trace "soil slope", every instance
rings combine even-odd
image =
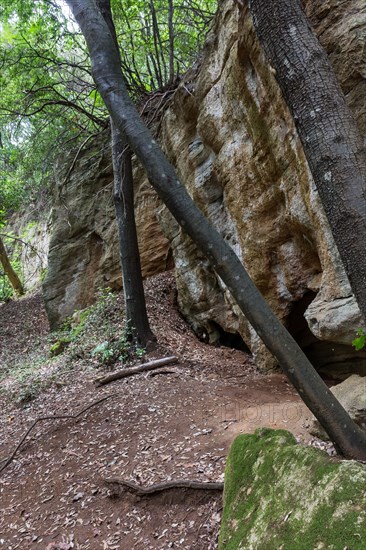
[[[164,549],[173,548],[207,550],[216,548],[222,505],[220,493],[176,489],[164,494],[141,498],[125,493],[113,498],[105,484],[105,479],[116,477],[144,485],[174,479],[188,479],[204,481],[222,481],[229,446],[237,433],[251,432],[260,426],[288,429],[301,439],[309,441],[307,430],[309,412],[281,374],[263,375],[258,373],[250,356],[238,350],[211,347],[198,340],[176,310],[174,279],[170,272],[148,279],[146,289],[149,315],[153,329],[158,338],[158,348],[148,355],[149,359],[175,354],[179,358],[177,363],[146,374],[141,374],[98,389],[93,385],[96,369],[83,367],[76,361],[73,369],[63,375],[62,383],[54,384],[25,406],[19,407],[1,393],[0,460],[9,455],[33,421],[39,416],[76,414],[92,403],[110,395],[108,399],[91,408],[77,419],[48,420],[37,424],[10,464],[0,475],[0,546],[9,550],[33,548],[48,549]],[[40,296],[33,296],[0,306],[0,370],[10,359],[20,360],[23,354],[47,348],[47,323]]]

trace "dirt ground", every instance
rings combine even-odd
[[[216,549],[223,495],[217,492],[180,489],[141,498],[125,493],[113,498],[104,480],[114,478],[130,480],[142,485],[177,479],[208,481],[223,481],[225,463],[231,442],[237,433],[252,432],[259,426],[288,429],[306,443],[311,439],[307,431],[310,414],[282,374],[263,375],[258,373],[250,356],[238,350],[208,346],[198,340],[176,311],[173,275],[166,272],[147,281],[146,288],[149,316],[158,341],[158,348],[149,354],[148,359],[176,354],[179,362],[146,374],[142,374],[99,388],[94,386],[95,370],[75,367],[66,377],[61,387],[53,385],[25,407],[16,406],[1,396],[0,461],[8,457],[33,421],[39,416],[74,415],[105,396],[111,396],[75,419],[48,420],[38,423],[6,469],[0,475],[0,549],[138,549]],[[32,338],[46,338],[48,329],[40,296],[34,296],[0,306],[0,358],[23,353]]]

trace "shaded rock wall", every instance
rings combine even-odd
[[[21,240],[8,239],[8,244],[10,244],[10,255],[11,261],[20,261],[21,267],[21,275],[26,292],[33,292],[39,288],[47,270],[47,262],[49,243],[49,219],[43,215],[48,210],[47,205],[39,204],[30,204],[27,212],[17,213],[12,216],[8,222],[8,226],[5,227],[2,232]]]
[[[110,136],[108,132],[104,132],[84,148],[75,161],[76,151],[70,152],[60,159],[55,171],[56,177],[52,215],[52,232],[48,256],[49,268],[43,287],[44,300],[51,328],[55,328],[77,309],[82,309],[91,304],[95,299],[98,289],[108,287],[116,290],[122,287],[122,278],[119,260],[118,239],[112,196],[112,185],[113,177],[110,150]],[[168,241],[161,231],[155,212],[160,204],[157,197],[144,177],[141,168],[135,167],[136,222],[138,229],[143,277],[165,270],[169,247]]]
[[[180,86],[163,121],[163,142],[166,150],[193,198],[243,261],[252,278],[276,313],[309,352],[318,367],[330,366],[341,371],[349,369],[355,355],[350,346],[356,328],[361,325],[361,318],[342,266],[292,120],[281,95],[273,74],[264,57],[256,38],[246,4],[229,0],[222,3],[213,28],[207,40],[200,64]],[[163,226],[171,242],[176,265],[179,301],[182,312],[199,333],[205,332],[210,342],[217,339],[214,321],[228,331],[240,333],[255,355],[262,369],[272,368],[274,361],[237,308],[220,279],[214,274],[190,240],[165,211],[162,215]],[[365,59],[366,8],[360,0],[320,2],[308,0],[307,8],[333,63],[361,129],[365,133],[366,98]],[[311,333],[305,322],[300,326],[291,313],[302,308],[301,317],[305,314]],[[358,369],[365,369],[365,356],[357,355]]]
[[[274,76],[264,57],[255,35],[246,3],[227,0],[222,2],[200,60],[181,83],[162,121],[161,142],[192,197],[241,258],[254,281],[278,316],[283,321],[318,368],[328,369],[342,377],[347,371],[366,372],[366,353],[355,354],[350,344],[357,328],[361,326],[361,318],[340,260],[291,117],[283,100]],[[50,268],[44,287],[46,305],[51,324],[55,326],[76,309],[84,307],[93,301],[98,286],[121,287],[116,231],[111,193],[112,172],[109,151],[109,136],[105,135],[84,150],[70,171],[75,152],[60,162],[58,171],[49,259]],[[208,263],[159,202],[140,169],[136,168],[136,205],[144,276],[150,275],[165,268],[168,254],[168,239],[174,255],[180,309],[192,326],[203,339],[213,343],[219,340],[221,331],[240,334],[253,353],[259,366],[265,370],[272,368],[275,362],[232,300],[224,285],[211,269]],[[366,7],[363,0],[305,0],[306,9],[332,62],[361,131],[366,135]],[[159,218],[166,240],[156,220],[156,209],[160,209]]]

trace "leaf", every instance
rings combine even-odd
[[[357,333],[358,335],[359,336],[352,341],[352,346],[356,349],[354,350],[358,351],[364,348],[366,343],[366,332],[362,329],[358,329]]]

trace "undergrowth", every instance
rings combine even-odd
[[[96,304],[77,312],[64,323],[60,330],[49,335],[42,342],[34,343],[32,351],[2,366],[0,370],[0,391],[13,401],[22,405],[33,399],[52,384],[63,385],[63,378],[77,367],[92,370],[103,367],[111,367],[116,363],[133,363],[144,356],[145,350],[127,339],[124,332],[124,320],[122,295],[113,293],[108,289],[104,289],[99,292]]]

